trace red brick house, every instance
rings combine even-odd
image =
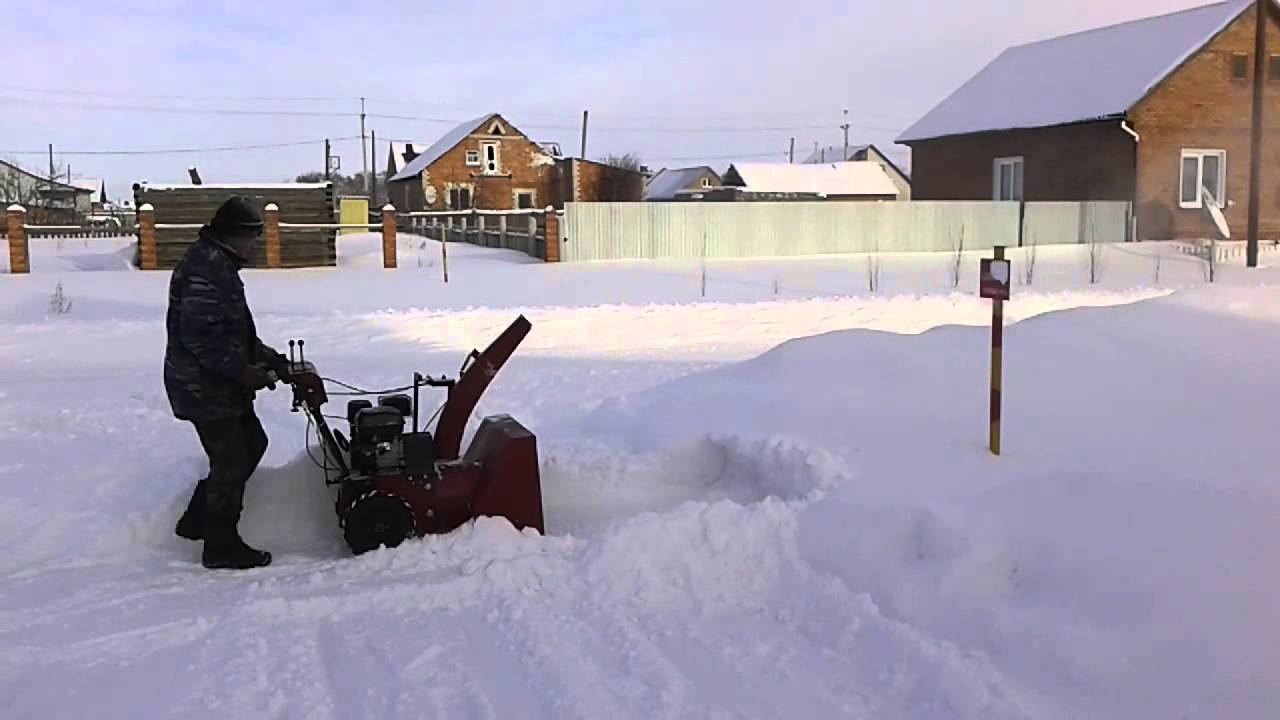
[[[1202,209],[1207,197],[1222,205],[1230,228],[1241,232],[1246,225],[1256,8],[1251,0],[1230,1],[1057,38],[1009,49],[897,138],[912,149],[913,198],[920,200],[1130,201],[1136,209],[1138,238],[1146,239],[1205,238],[1217,235]],[[1280,237],[1280,106],[1280,54],[1268,57],[1263,164],[1261,223],[1264,237]],[[1268,46],[1280,53],[1280,14],[1272,3],[1268,31]]]
[[[389,163],[388,195],[393,206],[403,211],[484,209],[489,210],[536,209],[552,206],[559,208],[571,201],[641,201],[644,178],[638,173],[579,159],[558,157],[558,151],[553,145],[536,143],[496,112],[461,124],[425,149],[414,145],[393,147]]]

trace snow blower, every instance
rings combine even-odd
[[[303,341],[289,343],[294,411],[302,410],[316,429],[323,459],[315,461],[324,469],[326,485],[337,486],[336,510],[346,541],[356,555],[382,546],[394,547],[411,536],[446,533],[479,516],[505,516],[515,527],[544,531],[536,437],[507,414],[484,417],[464,455],[460,450],[466,425],[484,391],[530,330],[532,324],[521,315],[483,352],[473,350],[465,359],[458,378],[424,376],[415,372],[412,385],[383,391],[366,391],[319,375],[314,365],[305,360]],[[446,396],[434,432],[419,428],[419,393],[423,387],[444,389]],[[353,396],[346,408],[347,435],[330,427],[322,408],[331,394]],[[325,382],[347,389],[328,393]],[[376,403],[361,396],[377,396]]]

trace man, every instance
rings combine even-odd
[[[245,485],[267,449],[268,439],[252,407],[256,391],[272,384],[267,369],[274,370],[283,381],[288,379],[288,360],[259,340],[238,272],[252,255],[265,224],[253,201],[238,195],[222,204],[175,269],[170,282],[164,374],[165,386],[175,417],[192,422],[210,462],[209,477],[197,483],[186,512],[175,527],[180,537],[204,541],[202,564],[207,568],[244,569],[269,565],[271,554],[248,546],[238,534]]]

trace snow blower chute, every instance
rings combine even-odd
[[[519,529],[530,527],[544,533],[536,437],[512,417],[499,415],[484,418],[464,455],[460,450],[466,425],[484,391],[530,330],[531,323],[521,315],[484,351],[469,353],[457,379],[414,374],[412,386],[370,393],[321,376],[304,358],[302,341],[297,342],[298,358],[293,358],[295,343],[290,342],[294,410],[302,409],[317,429],[326,484],[338,486],[336,509],[347,545],[357,554],[382,546],[395,547],[408,537],[449,532],[477,516],[502,516]],[[328,400],[325,381],[351,390],[331,395],[379,395],[376,400],[352,399],[347,404],[348,435],[329,427],[321,408]],[[422,387],[443,388],[447,394],[434,431],[419,428],[419,394]]]

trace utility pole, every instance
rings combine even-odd
[[[48,146],[49,179],[51,184],[55,179],[55,170],[53,156],[53,145],[51,142]]]
[[[326,137],[324,145],[325,150],[324,153],[325,156],[324,161],[324,177],[326,181],[330,180],[331,151],[330,140]]]
[[[795,137],[790,138],[790,143],[788,156],[789,158],[789,163],[794,164],[795,142]]]
[[[377,163],[376,140],[376,132],[370,129],[370,146],[369,151],[370,155],[373,159],[373,171],[370,175],[370,186],[371,184],[370,199],[371,203],[377,204],[377,197],[376,199],[377,187],[376,169]]]
[[[364,187],[367,193],[369,191],[368,158],[368,152],[364,142],[366,137],[365,128],[366,113],[365,112],[365,98],[361,96],[361,111],[360,115],[361,135],[361,141],[363,161],[363,169],[365,176],[364,183]]]
[[[1264,92],[1267,54],[1266,33],[1268,22],[1267,10],[1271,3],[1263,0],[1257,0],[1254,76],[1252,120],[1250,178],[1247,246],[1246,251],[1248,267],[1254,268],[1258,266],[1259,244],[1259,221],[1261,190],[1261,165],[1264,115]]]
[[[850,126],[848,119],[848,109],[843,110],[844,116],[844,122],[841,127],[844,134],[844,146],[842,158],[842,162],[847,161],[849,153],[849,136],[848,134]]]
[[[586,159],[587,138],[588,116],[588,111],[584,110],[583,114],[580,158],[584,160]]]

